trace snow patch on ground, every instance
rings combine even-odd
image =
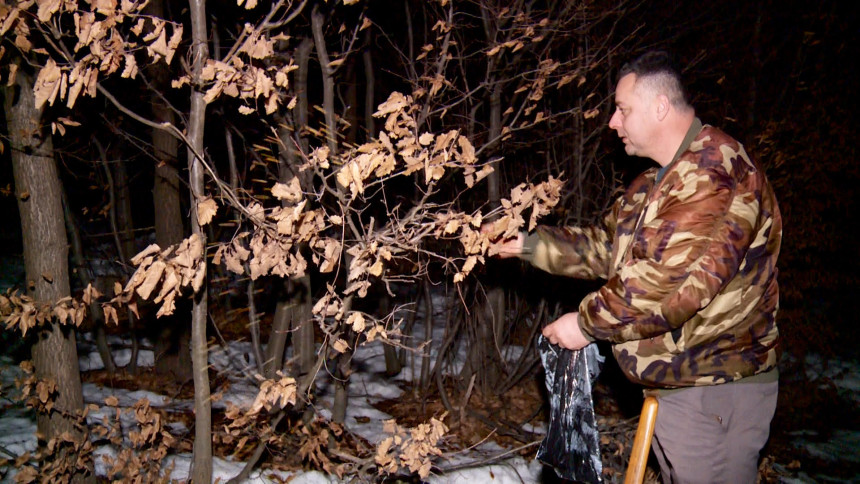
[[[840,397],[846,397],[856,405],[860,404],[860,372],[858,372],[857,363],[846,360],[824,359],[817,355],[811,354],[806,356],[804,360],[806,376],[810,381],[820,380],[823,386],[828,386],[831,382],[838,390]]]

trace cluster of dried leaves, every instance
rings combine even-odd
[[[379,474],[388,473],[392,474],[403,468],[418,474],[421,478],[425,478],[429,475],[432,465],[432,456],[441,456],[442,452],[439,448],[440,441],[448,431],[448,427],[442,422],[444,415],[439,419],[433,418],[428,422],[411,429],[406,429],[397,424],[395,420],[386,421],[384,425],[384,431],[392,435],[383,440],[378,447],[375,460],[379,467]]]
[[[151,302],[161,304],[156,317],[172,314],[175,309],[175,301],[184,288],[190,287],[193,292],[197,292],[203,285],[206,272],[205,267],[203,242],[197,234],[193,234],[180,243],[163,250],[156,244],[152,244],[131,259],[131,263],[137,268],[126,285],[110,302],[116,304],[133,305],[132,298],[135,292],[144,301],[155,295]],[[106,321],[116,320],[116,311],[106,309]],[[113,308],[110,304],[104,308]]]
[[[162,476],[162,463],[168,452],[175,448],[178,440],[165,428],[163,415],[151,407],[149,399],[143,398],[135,403],[132,408],[122,409],[116,397],[110,396],[105,399],[106,406],[115,410],[113,419],[105,415],[100,424],[91,429],[92,434],[101,439],[107,439],[116,447],[120,448],[115,457],[101,456],[107,468],[107,478],[114,480],[146,482],[169,482],[168,476]],[[123,414],[131,414],[133,418],[133,427],[128,430],[126,440],[121,423]]]
[[[0,36],[13,35],[15,46],[22,52],[46,57],[38,74],[34,88],[37,108],[63,100],[71,109],[80,95],[96,96],[99,81],[118,72],[121,78],[134,79],[138,75],[140,63],[155,64],[162,61],[169,66],[183,39],[183,25],[143,13],[148,0],[47,0],[43,1],[25,0],[12,5],[0,4]],[[275,113],[289,84],[288,73],[298,68],[293,64],[279,65],[269,62],[265,69],[253,64],[255,60],[273,58],[275,42],[289,37],[269,37],[259,28],[247,23],[238,49],[223,60],[208,59],[201,77],[206,86],[205,101],[210,103],[222,95],[239,98],[247,102],[238,108],[241,114],[255,113],[258,98],[267,114]],[[60,25],[66,22],[73,23],[75,44],[71,46],[54,40],[63,38]],[[18,63],[9,64],[7,83],[13,85],[18,69]],[[47,47],[35,47],[34,32],[53,39],[45,43]],[[190,83],[190,77],[186,75],[173,80],[172,85],[176,89]],[[253,9],[257,2],[247,1],[244,8]]]
[[[94,300],[101,296],[95,288],[88,286],[85,290],[80,300],[70,297],[65,297],[53,302],[40,302],[27,295],[19,294],[17,290],[8,289],[6,294],[0,294],[0,317],[2,317],[7,329],[17,328],[24,335],[31,329],[50,321],[57,321],[63,324],[72,324],[78,327],[84,322],[86,315],[86,307]]]
[[[53,409],[58,390],[56,381],[49,379],[40,379],[35,376],[35,369],[32,361],[26,360],[19,364],[24,376],[16,380],[16,386],[19,390],[18,399],[28,407],[42,413],[50,413]]]
[[[175,447],[177,440],[165,429],[163,415],[151,407],[148,399],[143,398],[136,402],[132,408],[121,408],[116,397],[110,396],[105,399],[105,407],[91,404],[72,416],[78,427],[86,430],[80,440],[67,431],[53,438],[35,453],[26,452],[11,462],[0,459],[0,466],[12,465],[19,470],[14,481],[21,484],[35,482],[68,482],[71,477],[86,472],[92,468],[95,445],[110,444],[118,451],[114,457],[103,455],[101,459],[106,466],[108,479],[126,482],[167,482],[162,475],[161,463],[169,451]],[[42,415],[49,415],[53,412],[66,413],[63,409],[56,407],[57,385],[54,381],[36,378],[32,361],[25,361],[20,364],[24,376],[15,381],[19,393],[16,397],[27,407]],[[99,421],[93,417],[95,413],[107,409],[114,409],[113,415],[107,411]],[[124,425],[123,421],[132,421],[131,426]]]
[[[73,107],[80,94],[95,96],[100,78],[114,74],[122,67],[121,78],[134,78],[139,70],[135,52],[146,52],[150,64],[163,60],[169,65],[182,39],[182,25],[151,16],[143,15],[142,11],[148,2],[125,0],[105,0],[81,2],[74,0],[49,0],[43,1],[25,0],[10,6],[4,4],[0,9],[0,36],[11,30],[15,36],[14,45],[23,52],[47,56],[47,60],[37,76],[34,89],[37,109],[47,103],[51,105],[58,99],[65,100],[69,108]],[[51,43],[52,53],[41,47],[34,47],[31,29],[60,38],[58,27],[64,15],[74,22],[76,43],[71,49],[60,43]],[[11,64],[8,82],[13,84],[17,69],[17,64]],[[58,55],[66,61],[58,65],[52,55]]]
[[[50,440],[45,446],[34,453],[26,452],[16,458],[12,465],[19,470],[15,477],[16,484],[27,484],[37,482],[43,483],[54,482],[70,482],[71,478],[86,473],[88,468],[91,467],[94,447],[89,440],[77,440],[70,432],[65,432]],[[0,458],[0,467],[9,464]]]

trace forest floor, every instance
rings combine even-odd
[[[449,428],[430,483],[485,482],[489,476],[497,483],[519,482],[552,483],[561,481],[534,460],[537,444],[545,431],[547,415],[542,378],[529,378],[500,394],[475,387],[466,392],[447,377],[442,384],[457,413],[447,412],[436,386],[423,392],[412,386],[415,370],[407,365],[397,377],[386,376],[381,344],[359,346],[356,352],[347,417],[339,444],[341,453],[367,459],[376,444],[385,436],[381,422],[392,417],[403,427],[414,427],[434,417],[443,419]],[[761,483],[860,482],[860,362],[810,354],[801,359],[786,354],[780,363],[781,383],[779,402],[760,470]],[[166,427],[181,438],[172,452],[173,479],[184,480],[190,463],[193,388],[152,371],[152,350],[141,351],[138,374],[106,374],[90,340],[81,338],[79,347],[86,402],[102,403],[107,395],[120,395],[120,407],[129,408],[143,396],[162,412]],[[609,358],[593,393],[600,434],[605,482],[621,482],[625,471],[642,401],[641,390],[625,381]],[[226,400],[248,408],[257,388],[235,372],[237,358],[242,366],[253,364],[248,342],[232,342],[227,349],[215,345],[210,357],[212,390],[220,397],[213,405],[213,430],[223,429]],[[279,448],[273,448],[261,461],[253,482],[334,483],[342,480],[309,470],[308,459],[301,457],[299,432],[289,432],[303,425],[298,414],[280,425],[285,436]],[[30,414],[10,399],[12,383],[17,371],[16,363],[4,355],[0,367],[3,385],[0,421],[0,450],[16,456],[35,449],[35,422]],[[255,446],[215,441],[216,473],[222,482],[239,473]],[[318,384],[317,416],[331,418],[332,384],[323,377]],[[111,339],[117,364],[128,364],[129,341],[116,336]],[[14,471],[0,464],[0,482],[14,482]],[[656,461],[651,460],[645,482],[658,482]],[[396,482],[420,482],[417,478],[399,475]],[[334,465],[338,456],[331,456]]]

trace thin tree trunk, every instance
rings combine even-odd
[[[123,258],[122,262],[125,263],[135,254],[134,232],[134,228],[131,205],[131,197],[128,173],[125,165],[122,161],[118,161],[109,165],[113,175],[116,205],[116,228],[118,232],[120,244],[122,249],[121,256]]]
[[[298,359],[298,373],[304,375],[312,371],[316,360],[314,334],[314,325],[311,321],[312,317],[312,290],[310,277],[308,275],[283,281],[284,296],[277,303],[267,349],[266,377],[272,378],[276,371],[284,367],[284,355],[287,339],[291,335],[294,354]],[[312,190],[312,177],[310,173],[299,171],[298,167],[302,161],[302,151],[307,153],[308,141],[303,131],[308,119],[308,69],[310,54],[313,47],[313,41],[305,37],[300,43],[295,53],[298,69],[295,82],[298,95],[298,101],[293,113],[287,114],[280,123],[279,136],[281,143],[281,150],[279,154],[279,178],[282,183],[290,183],[293,177],[299,177],[300,186],[305,190]],[[295,134],[298,147],[294,143],[291,133]]]
[[[119,209],[117,185],[115,181],[114,172],[109,163],[107,151],[98,140],[94,138],[94,145],[97,147],[108,183],[109,205],[109,220],[120,264],[125,268],[134,248],[125,243],[122,236],[123,232],[127,232],[130,239],[132,230],[121,230],[119,211],[124,210],[129,211],[126,215],[130,220],[130,206]],[[139,352],[139,342],[136,336],[134,314],[129,308],[127,314],[129,325],[129,329],[132,335],[132,345],[130,361],[126,370],[133,375],[137,373],[137,367]],[[127,177],[124,168],[119,174],[120,180],[126,181]],[[129,200],[126,193],[125,198],[124,206]]]
[[[252,344],[252,351],[254,356],[256,371],[262,376],[265,372],[264,366],[267,362],[263,358],[263,350],[261,344],[261,339],[259,323],[259,316],[257,312],[254,294],[255,290],[254,280],[249,277],[246,293],[247,295],[249,327]],[[250,273],[250,269],[247,263],[245,266],[246,271]]]
[[[478,309],[486,314],[487,318],[478,318],[479,323],[483,323],[479,329],[480,340],[478,344],[483,345],[486,359],[483,365],[475,366],[481,377],[482,389],[486,391],[489,387],[494,386],[501,378],[502,363],[499,350],[503,343],[503,336],[505,332],[505,289],[501,286],[495,285],[488,288],[484,308]],[[488,135],[489,139],[497,139],[501,133],[501,114],[502,110],[501,95],[501,84],[497,82],[493,84],[490,94],[490,129]],[[501,198],[501,184],[498,161],[492,163],[494,170],[488,177],[488,201],[491,209],[499,207]]]
[[[330,150],[330,156],[334,156],[338,152],[337,147],[337,129],[335,113],[334,96],[334,82],[332,69],[330,65],[330,60],[328,55],[323,32],[324,15],[320,11],[318,5],[315,5],[312,11],[312,28],[315,46],[322,73],[323,89],[323,107],[326,124],[326,138],[328,146]]]
[[[477,344],[483,348],[484,361],[476,361],[473,368],[478,372],[483,391],[493,386],[501,377],[501,359],[499,349],[503,343],[503,336],[505,332],[505,292],[503,287],[496,285],[487,288],[486,297],[479,311],[477,334],[478,338]],[[486,136],[496,144],[501,136],[502,124],[501,120],[502,114],[502,84],[497,77],[495,58],[489,58],[487,66],[487,73],[489,93],[489,131]],[[500,205],[501,197],[501,178],[498,160],[491,163],[494,170],[487,178],[489,208],[494,209]],[[485,5],[481,11],[486,41],[491,43],[497,40],[497,21],[501,23]]]
[[[376,136],[375,121],[373,114],[376,110],[375,95],[375,78],[371,46],[372,48],[372,35],[373,29],[367,29],[365,35],[365,47],[362,55],[363,59],[365,79],[365,127],[368,139],[372,138]]]
[[[326,123],[326,139],[332,158],[337,156],[337,129],[335,113],[334,84],[333,71],[331,67],[323,33],[324,15],[315,4],[311,15],[314,43],[322,73],[323,89],[323,107]],[[335,393],[332,414],[332,420],[339,423],[344,421],[348,402],[348,392],[350,373],[349,368],[352,356],[350,349],[338,356],[335,372]],[[352,295],[344,300],[344,314],[350,310]],[[346,273],[349,273],[349,258],[344,257]],[[344,333],[351,333],[346,329]]]
[[[334,374],[334,380],[335,392],[332,410],[332,420],[337,423],[344,423],[346,418],[346,412],[349,402],[349,390],[351,371],[351,365],[354,348],[351,347],[338,355],[336,362],[336,366]],[[347,341],[352,341],[355,345],[355,339],[352,330],[348,327],[344,325],[344,332],[341,336]],[[353,295],[345,297],[343,308],[345,315],[351,310],[353,299]]]
[[[373,29],[366,29],[365,34],[365,46],[362,54],[365,79],[365,122],[366,140],[377,136],[373,114],[376,110],[375,95],[375,78],[372,51]],[[384,344],[383,349],[387,376],[393,376],[399,374],[402,370],[402,365],[396,349],[393,345]],[[379,307],[379,315],[384,318],[391,310],[391,298],[387,292],[383,292],[380,296]]]
[[[298,361],[298,375],[306,375],[312,371],[316,360],[314,336],[314,325],[311,321],[312,291],[310,276],[306,276],[284,280],[284,294],[276,307],[267,355],[271,365],[267,367],[267,376],[272,377],[278,369],[288,370],[284,361],[284,353],[288,336],[291,336],[294,354]],[[312,190],[312,178],[308,172],[302,172],[298,170],[303,155],[308,149],[308,142],[304,130],[308,121],[308,66],[313,43],[312,39],[304,38],[297,47],[295,57],[299,68],[296,77],[296,90],[298,94],[298,101],[294,111],[283,119],[279,133],[282,148],[280,153],[279,178],[282,183],[290,183],[293,177],[299,177],[300,186],[305,190]],[[291,136],[292,132],[296,136],[295,141]]]
[[[195,438],[193,446],[193,481],[198,484],[211,483],[212,477],[211,406],[208,369],[208,352],[206,332],[207,316],[207,284],[204,278],[204,285],[194,296],[192,313],[191,349],[194,390],[195,425]],[[202,197],[204,190],[204,176],[202,163],[198,156],[203,156],[203,147],[206,104],[201,87],[201,76],[208,54],[205,0],[189,0],[192,31],[192,90],[188,126],[188,134],[189,146],[187,152],[189,168],[189,181],[191,204],[191,220],[192,232],[200,237],[203,242],[204,252],[204,271],[206,266],[205,260],[206,235],[197,220],[197,197]]]
[[[428,279],[422,281],[424,296],[424,306],[425,310],[424,327],[424,336],[423,341],[424,347],[422,354],[421,368],[419,386],[423,392],[429,388],[430,380],[429,378],[431,365],[430,358],[432,347],[431,342],[434,323],[433,310],[434,312],[430,283]]]
[[[5,117],[12,145],[11,154],[16,195],[20,215],[28,291],[35,300],[42,302],[53,302],[70,295],[68,264],[68,245],[61,198],[61,184],[53,155],[52,136],[41,127],[41,112],[36,108],[31,75],[18,71],[16,85],[4,88],[4,101]],[[37,418],[37,433],[47,442],[66,433],[81,444],[85,437],[76,426],[75,415],[84,409],[74,328],[61,326],[56,322],[48,322],[31,349],[37,378],[55,381],[58,393],[51,414],[38,413]],[[79,468],[72,478],[74,482],[95,482],[93,468]],[[74,455],[58,455],[53,457],[75,459]]]
[[[308,124],[309,101],[308,90],[308,76],[310,55],[314,45],[313,39],[305,37],[302,40],[296,50],[296,62],[299,68],[296,75],[296,86],[298,101],[295,111],[296,121],[296,130],[298,138],[299,147],[303,155],[307,155],[309,150],[307,138],[304,131]]]
[[[152,137],[156,155],[159,161],[155,168],[155,178],[153,188],[153,194],[155,218],[154,219],[156,242],[159,246],[164,248],[179,243],[183,239],[184,227],[180,204],[180,179],[176,164],[179,146],[176,138],[164,130],[152,129]],[[152,109],[155,122],[175,124],[175,117],[170,109],[158,103],[154,103]]]
[[[357,92],[357,86],[356,63],[350,58],[347,65],[346,78],[345,108],[344,117],[348,124],[346,142],[353,145],[357,142],[359,123],[357,105],[356,107],[358,97]]]
[[[493,344],[497,347],[501,347],[505,328],[505,299],[504,288],[499,285],[490,289],[487,297],[491,316],[493,335]],[[496,139],[501,133],[501,84],[496,84],[491,94],[490,125],[489,139]],[[501,198],[500,179],[498,162],[494,162],[494,171],[489,176],[489,191],[488,195],[491,208],[499,207]]]
[[[268,360],[264,360],[264,353],[261,342],[260,319],[257,309],[255,297],[255,284],[254,279],[249,278],[246,289],[249,328],[251,336],[252,350],[254,357],[254,365],[258,374],[262,375],[266,374],[265,366],[269,364]],[[230,176],[230,188],[236,193],[238,193],[238,173],[237,162],[233,145],[231,130],[226,125],[224,129],[227,148],[227,154]],[[246,272],[251,273],[247,262],[244,266]],[[216,41],[215,48],[217,52],[218,45]],[[211,233],[211,224],[209,227]]]
[[[85,263],[80,233],[76,219],[68,201],[65,190],[62,189],[62,198],[66,228],[70,241],[70,247],[72,251],[71,260],[75,268],[75,272],[80,279],[81,284],[85,287],[95,282],[90,267]],[[93,326],[97,349],[107,372],[112,376],[116,371],[116,366],[107,341],[103,313],[97,301],[92,301],[89,306],[90,316]]]
[[[394,376],[398,374],[402,371],[402,365],[397,353],[396,347],[390,344],[383,343],[384,358],[385,364],[385,372],[386,376]],[[381,319],[388,316],[391,311],[391,297],[386,293],[380,296],[378,313]]]

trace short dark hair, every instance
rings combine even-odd
[[[687,95],[682,82],[680,72],[676,67],[669,54],[664,51],[649,51],[631,61],[624,64],[619,72],[619,79],[629,74],[635,74],[637,85],[643,80],[648,87],[659,93],[665,94],[676,108],[685,109],[690,107]]]

